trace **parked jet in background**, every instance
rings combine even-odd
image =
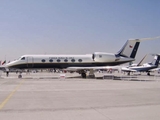
[[[49,68],[55,68],[62,69],[73,68],[79,72],[83,78],[86,78],[86,70],[94,71],[92,67],[112,66],[118,65],[129,62],[134,61],[135,59],[136,54],[139,47],[140,42],[143,40],[147,40],[156,39],[160,38],[160,37],[155,37],[157,38],[146,38],[140,39],[128,40],[118,53],[114,53],[96,52],[92,54],[82,55],[24,55],[22,56],[17,60],[9,63],[5,65],[9,68],[24,69],[33,69],[38,68],[36,69]]]
[[[156,54],[158,55],[155,55],[154,60],[152,62],[148,63],[146,63],[142,64],[142,63],[146,56],[139,62],[140,63],[136,65],[132,65],[127,67],[123,67],[122,66],[121,71],[128,72],[128,75],[130,75],[130,72],[147,72],[147,75],[150,75],[150,70],[156,68],[158,68],[160,57],[160,55]]]

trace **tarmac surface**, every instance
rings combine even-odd
[[[1,73],[0,84],[0,120],[160,120],[160,78],[158,75],[154,76],[138,75],[133,75],[129,77],[125,75],[120,75],[120,79],[102,79],[104,74],[97,74],[98,79],[83,79],[78,77],[77,78],[78,74],[71,74],[67,73],[65,78],[56,73],[38,73],[24,74],[22,79],[17,78],[18,74],[12,73],[6,78],[5,73]]]

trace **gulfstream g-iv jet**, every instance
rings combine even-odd
[[[98,70],[100,66],[101,67],[106,66],[114,66],[129,62],[134,61],[137,52],[141,41],[143,40],[154,39],[160,38],[160,37],[155,37],[157,38],[147,38],[139,39],[127,40],[127,41],[123,47],[121,48],[119,52],[115,53],[97,52],[96,52],[92,54],[82,55],[25,55],[21,56],[18,60],[13,61],[5,65],[9,68],[24,69],[35,69],[50,68],[69,69],[74,69],[78,72],[80,73],[83,78],[86,78],[86,70],[90,70],[91,73],[96,66]],[[21,76],[22,75],[18,76],[21,77]]]

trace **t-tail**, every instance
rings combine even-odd
[[[154,65],[158,66],[159,64],[160,59],[160,55],[155,55],[154,60],[150,63],[153,65]]]
[[[133,39],[127,40],[127,41],[120,51],[116,54],[119,56],[126,57],[130,58],[135,59],[139,46],[141,41],[150,40],[160,39],[160,36],[157,37],[149,38]]]
[[[138,50],[140,44],[140,40],[138,39],[134,39],[136,40],[127,40],[127,41],[120,51],[116,54],[123,57],[133,58],[134,59]]]

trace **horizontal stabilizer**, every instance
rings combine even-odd
[[[131,40],[135,40],[139,41],[150,40],[160,39],[160,36],[156,36],[158,37],[146,38],[134,39],[128,39]]]

